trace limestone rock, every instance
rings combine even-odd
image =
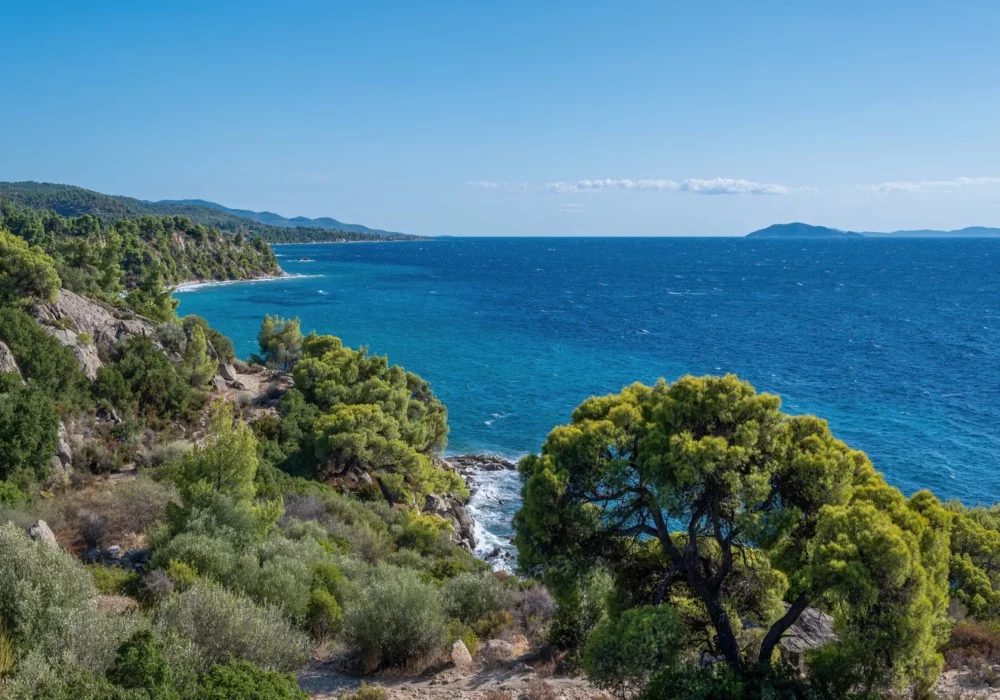
[[[805,671],[805,655],[807,651],[824,646],[839,639],[833,631],[833,617],[814,608],[806,608],[795,622],[790,627],[779,643],[779,649],[782,660],[789,666],[801,672]]]
[[[520,657],[530,652],[531,648],[530,642],[524,635],[518,634],[514,634],[508,638],[509,643],[512,644],[514,657]]]
[[[59,546],[54,534],[47,524],[44,520],[37,520],[28,530],[28,536],[33,541],[40,541],[53,548],[58,549]]]
[[[483,652],[483,657],[487,663],[505,663],[515,659],[514,646],[510,643],[502,640],[494,639],[488,641]]]
[[[457,668],[466,668],[472,665],[473,659],[471,654],[465,644],[460,639],[452,645],[450,655],[453,665]]]
[[[227,387],[226,381],[221,375],[215,375],[211,381],[212,385],[216,391],[224,391]]]
[[[0,340],[0,373],[15,373],[21,375],[15,359],[8,346]]]
[[[68,466],[72,464],[72,451],[68,439],[68,433],[64,423],[60,423],[58,434],[58,441],[55,455],[63,466]]]
[[[220,363],[218,370],[218,374],[228,381],[232,382],[237,380],[237,373],[235,367],[229,363]]]

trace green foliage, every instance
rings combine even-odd
[[[249,502],[255,495],[254,481],[258,465],[257,444],[253,431],[243,421],[235,421],[231,404],[220,400],[212,408],[212,437],[203,445],[198,445],[185,457],[182,467],[182,484],[189,488],[198,483],[206,484],[214,491],[229,495],[238,501]]]
[[[72,351],[61,345],[57,339],[42,329],[30,316],[20,309],[1,307],[0,312],[0,340],[6,343],[16,361],[23,378],[28,381],[33,381],[52,399],[60,406],[76,406],[81,404],[86,394],[87,381],[80,368]]]
[[[300,328],[300,322],[297,318],[288,320],[275,316],[267,315],[262,323],[258,336],[258,343],[264,360],[270,365],[286,370],[290,369],[302,356],[302,334]]]
[[[446,610],[449,616],[457,619],[469,625],[492,613],[506,610],[510,606],[512,597],[507,587],[491,571],[482,573],[463,573],[456,576],[446,583],[442,591]]]
[[[35,301],[50,302],[55,301],[61,283],[53,261],[41,248],[29,244],[0,226],[0,303],[5,304],[26,305]]]
[[[836,696],[824,695],[806,686],[801,680],[791,677],[780,670],[766,665],[749,668],[741,674],[724,665],[717,665],[709,669],[687,666],[665,670],[657,675],[640,696],[641,700],[844,700],[848,698],[861,698],[866,696],[852,693]]]
[[[948,515],[930,494],[918,494],[910,501],[885,483],[865,456],[833,438],[823,420],[783,415],[778,397],[756,393],[749,384],[731,377],[681,378],[675,384],[633,385],[616,395],[589,399],[574,411],[571,424],[552,430],[540,454],[521,461],[523,506],[515,517],[520,564],[525,571],[543,576],[562,599],[587,572],[601,567],[615,574],[614,598],[619,609],[653,604],[663,595],[681,610],[692,637],[702,649],[723,657],[738,672],[772,660],[775,645],[785,629],[808,604],[834,611],[841,642],[826,648],[864,688],[908,685],[928,686],[942,666],[937,649],[947,632]],[[781,615],[780,599],[791,601],[791,613]]]
[[[186,348],[181,361],[180,369],[181,375],[187,379],[191,386],[198,388],[204,388],[215,374],[217,363],[209,354],[205,331],[200,325],[194,325],[190,330],[191,335],[187,342]]]
[[[16,374],[0,374],[0,479],[7,479],[21,475],[28,475],[40,480],[49,474],[50,461],[57,445],[59,420],[51,400],[33,380],[25,386]]]
[[[205,319],[196,315],[187,315],[182,320],[182,326],[184,330],[193,332],[195,328],[199,328],[203,331],[206,341],[208,354],[218,362],[227,363],[235,360],[235,352],[232,340],[217,330],[211,327]]]
[[[337,600],[331,592],[325,588],[317,587],[311,591],[308,605],[307,620],[309,628],[316,639],[326,639],[335,635],[339,632],[343,621],[343,612]]]
[[[135,336],[118,343],[114,351],[114,363],[103,374],[99,372],[95,393],[120,408],[124,408],[126,401],[133,405],[133,409],[141,415],[166,418],[176,417],[186,408],[191,399],[191,391],[185,381],[179,376],[170,362],[154,344],[152,340],[144,336]]]
[[[433,586],[423,582],[414,571],[381,565],[374,568],[352,593],[345,606],[343,636],[349,647],[360,656],[364,669],[369,671],[384,667],[403,666],[440,649],[447,635],[447,624],[440,596]]]
[[[369,685],[362,681],[357,691],[350,693],[344,693],[338,696],[338,700],[388,700],[388,692],[381,686],[377,686]]]
[[[126,297],[124,302],[136,313],[158,322],[168,322],[176,319],[176,309],[179,301],[173,298],[169,290],[165,286],[163,274],[158,264],[154,264],[142,270],[138,283]]]
[[[108,681],[121,688],[143,690],[147,693],[151,700],[179,700],[179,694],[174,690],[172,672],[164,657],[163,647],[148,629],[136,633],[119,647],[115,660],[106,674]]]
[[[277,607],[259,605],[246,597],[229,591],[219,586],[199,581],[185,591],[173,595],[164,602],[156,612],[156,627],[163,633],[173,633],[193,644],[199,664],[204,668],[234,660],[246,660],[268,669],[286,671],[298,669],[308,659],[309,643],[305,635],[293,628]]]
[[[303,359],[294,366],[296,393],[282,414],[299,418],[294,424],[282,422],[279,443],[294,441],[296,432],[311,429],[311,436],[303,435],[297,442],[304,457],[312,453],[318,465],[320,478],[336,478],[352,470],[371,472],[378,479],[383,493],[394,502],[417,503],[428,493],[464,492],[464,485],[457,475],[436,465],[432,457],[446,444],[447,414],[443,405],[432,393],[427,382],[397,366],[390,367],[385,357],[368,356],[366,351],[344,348],[338,338],[311,334],[302,343]],[[301,408],[303,401],[319,408],[318,416]],[[261,335],[271,335],[266,322]]]
[[[97,564],[88,567],[93,578],[96,589],[99,593],[107,595],[127,595],[134,596],[138,590],[138,574],[116,566],[109,567]]]
[[[268,671],[243,660],[215,666],[200,677],[198,687],[198,700],[230,700],[234,698],[249,700],[307,700],[308,696],[299,688],[295,677],[290,674]]]
[[[643,688],[657,669],[670,669],[677,664],[687,642],[687,630],[679,615],[667,605],[632,608],[626,611],[618,618],[605,620],[595,628],[583,653],[583,664],[589,679],[598,687],[613,691],[618,697],[626,698],[631,688]]]
[[[15,484],[9,481],[0,481],[0,506],[15,507],[22,506],[27,503],[28,498],[20,488]]]

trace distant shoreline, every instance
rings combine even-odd
[[[341,240],[319,241],[300,242],[290,243],[268,243],[273,247],[283,246],[302,245],[351,244],[390,243],[400,243],[423,242],[434,241],[434,238],[411,238],[407,239],[375,240],[357,240],[351,241]]]

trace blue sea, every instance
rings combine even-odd
[[[648,239],[458,238],[418,242],[278,246],[275,250],[290,279],[206,286],[179,292],[181,314],[197,313],[231,337],[242,357],[255,351],[259,324],[266,313],[301,317],[303,329],[340,336],[348,346],[363,345],[424,377],[449,408],[451,453],[490,452],[515,457],[537,450],[551,427],[567,421],[573,408],[587,396],[617,391],[631,382],[733,372],[783,399],[783,410],[827,417],[836,436],[867,453],[889,481],[907,493],[923,488],[971,503],[1000,501],[1000,240],[779,240],[666,238]],[[473,503],[486,548],[505,541],[518,490],[516,474],[485,475]]]

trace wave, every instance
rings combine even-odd
[[[288,274],[280,276],[273,276],[250,279],[202,281],[196,282],[182,283],[176,286],[172,291],[174,293],[180,293],[194,291],[210,287],[227,286],[237,284],[250,284],[262,282],[285,281],[293,279],[312,278],[324,277],[324,275],[316,274],[312,275],[300,274]]]

